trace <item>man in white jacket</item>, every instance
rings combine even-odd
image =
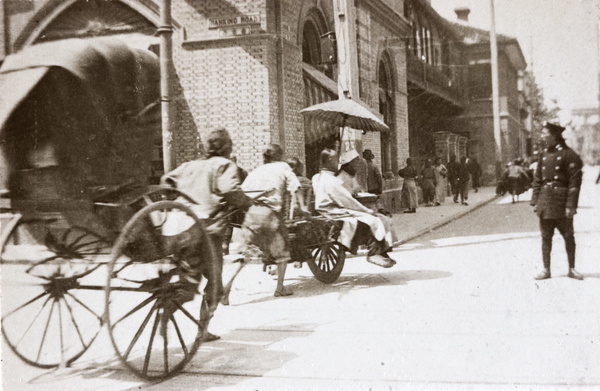
[[[335,176],[339,160],[336,152],[330,149],[325,149],[321,154],[320,159],[321,171],[312,178],[313,187],[315,198],[315,209],[319,212],[343,221],[343,226],[337,241],[347,248],[350,252],[355,253],[359,245],[366,244],[368,248],[367,261],[382,267],[388,268],[394,265],[395,261],[389,257],[387,253],[392,247],[394,239],[392,220],[366,207],[356,200],[343,184],[343,180]]]

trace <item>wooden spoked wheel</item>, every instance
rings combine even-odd
[[[85,228],[70,225],[58,214],[48,216],[26,217],[18,215],[3,229],[0,247],[2,266],[2,333],[8,346],[17,356],[30,365],[43,368],[50,368],[69,365],[88,349],[97,336],[102,325],[102,309],[94,306],[98,301],[91,290],[102,289],[96,285],[86,285],[98,278],[93,272],[107,260],[110,248],[107,240]]]
[[[324,283],[331,283],[335,282],[342,272],[345,261],[345,250],[342,245],[335,241],[331,240],[328,240],[310,249],[311,253],[311,257],[306,261],[309,267],[316,279]]]
[[[109,276],[106,286],[106,308],[105,312],[110,338],[118,356],[126,367],[143,379],[163,379],[180,372],[191,359],[199,347],[218,302],[215,263],[217,254],[203,223],[187,205],[173,201],[160,201],[149,205],[138,211],[125,226],[113,249],[108,269]]]

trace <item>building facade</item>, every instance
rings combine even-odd
[[[484,180],[493,180],[496,161],[492,114],[489,40],[487,32],[441,18],[427,0],[233,0],[173,0],[171,7],[173,32],[172,109],[173,137],[171,154],[176,165],[203,155],[203,139],[209,131],[218,127],[228,128],[234,140],[234,154],[242,167],[250,170],[262,163],[262,150],[268,143],[280,143],[289,155],[305,161],[309,177],[317,171],[320,150],[339,142],[339,130],[330,125],[305,118],[299,113],[302,108],[338,98],[343,80],[337,80],[341,70],[351,69],[352,98],[369,109],[390,127],[390,133],[365,133],[349,129],[342,143],[359,151],[370,148],[385,177],[383,201],[387,210],[398,211],[402,181],[395,175],[410,155],[417,160],[438,156],[446,160],[452,155],[478,157],[484,169]],[[132,45],[159,52],[156,33],[160,26],[160,0],[33,0],[0,2],[2,21],[0,54],[7,55],[29,45],[58,39],[114,36]],[[503,160],[511,159],[522,146],[518,73],[526,65],[516,39],[500,36],[499,42]],[[154,134],[155,146],[154,177],[162,175],[161,134]],[[345,14],[335,9],[341,4],[348,8]]]
[[[288,156],[296,156],[305,161],[308,175],[316,173],[319,151],[326,146],[333,146],[338,133],[329,125],[305,119],[299,112],[303,107],[338,98],[338,64],[351,56],[338,50],[335,39],[336,24],[333,1],[311,0],[253,0],[237,1],[215,0],[172,1],[173,47],[174,130],[172,154],[176,165],[195,158],[203,153],[202,140],[209,131],[218,127],[228,128],[234,140],[234,154],[242,168],[251,169],[262,163],[262,150],[268,143],[279,143],[284,147]],[[357,51],[354,77],[359,88],[352,98],[359,101],[387,123],[391,131],[385,134],[353,132],[350,141],[359,152],[366,148],[371,149],[386,176],[385,204],[390,209],[398,209],[400,184],[394,174],[408,153],[406,72],[404,47],[400,43],[411,27],[403,16],[403,1],[375,1],[345,0],[355,18],[345,24],[354,39],[350,50]],[[3,1],[3,53],[9,54],[29,45],[58,39],[115,36],[133,45],[146,47],[157,52],[160,2],[152,0],[36,0],[25,2]],[[157,140],[155,174],[160,175],[160,135],[153,135]]]

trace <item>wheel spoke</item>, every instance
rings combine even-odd
[[[151,296],[147,298],[143,301],[114,323],[113,323],[111,328],[113,328],[120,322],[134,313],[140,310],[153,300],[157,299],[156,298],[156,295],[151,295]]]
[[[84,340],[82,335],[76,322],[74,316],[72,309],[70,305],[67,301],[66,298],[63,298],[65,304],[69,313],[72,322],[75,328],[83,348],[87,347]]]
[[[25,270],[25,272],[29,274],[31,270],[32,270],[36,267],[44,264],[53,260],[60,258],[58,255],[55,255],[50,257],[34,263],[34,264]]]
[[[53,301],[50,310],[46,324],[40,345],[36,359],[36,361],[40,361],[39,360],[41,353],[45,340],[50,322],[53,313],[55,301]]]
[[[69,247],[73,249],[78,249],[87,246],[99,243],[105,243],[107,242],[104,238],[99,238],[95,240],[83,243],[79,245],[78,244],[81,240],[87,236],[95,236],[97,235],[88,232],[84,232],[82,235],[77,238],[71,243]]]
[[[173,315],[174,314],[170,314],[170,318],[173,323],[181,346],[183,350],[185,359],[187,360],[189,353],[186,345],[178,325]]]
[[[83,307],[95,316],[101,323],[103,322],[102,317],[98,315],[86,305],[82,302],[76,297],[69,292],[65,292],[67,295],[74,299],[77,303]]]
[[[18,346],[25,336],[29,331],[38,318],[45,307],[50,300],[51,298],[49,295],[48,297],[44,303],[43,303],[42,307],[38,312],[25,331],[21,336],[21,337],[17,342],[15,346]]]
[[[195,319],[180,303],[176,302],[175,303],[180,310],[193,322],[199,327],[201,327],[201,326],[198,320]]]
[[[148,313],[141,325],[138,329],[131,342],[124,354],[123,357],[126,359],[129,355],[133,347],[141,335],[149,320],[154,310],[158,308],[158,301],[156,301]]]
[[[62,309],[60,304],[60,300],[58,300],[57,303],[58,310],[59,324],[59,330],[60,350],[60,355],[61,363],[65,362],[64,361],[64,349],[63,330]]]
[[[160,317],[159,316],[160,310],[156,310],[156,315],[151,333],[147,349],[143,367],[142,372],[145,376],[147,373],[150,357],[151,358],[153,342],[157,330]]]
[[[165,324],[165,332],[163,336],[163,354],[164,368],[164,372],[167,373],[169,372],[168,353],[168,339],[166,330],[168,325],[168,322],[166,326]]]
[[[30,300],[24,304],[13,310],[4,316],[4,318],[5,318],[11,315],[21,309],[36,301],[48,293],[44,292],[42,292],[42,293]],[[50,298],[46,299],[49,300],[49,299]]]

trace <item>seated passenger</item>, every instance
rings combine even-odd
[[[391,248],[395,239],[391,219],[364,206],[353,197],[343,184],[343,180],[335,175],[338,165],[338,157],[336,152],[330,149],[325,149],[321,154],[320,161],[321,171],[312,178],[315,200],[315,209],[319,212],[323,213],[343,221],[343,226],[337,241],[354,254],[360,244],[366,244],[368,248],[367,262],[388,268],[397,263],[386,254]]]

